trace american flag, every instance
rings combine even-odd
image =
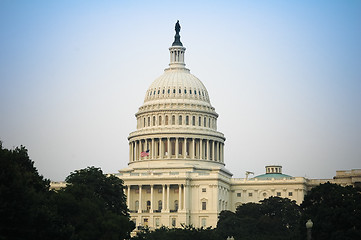
[[[149,156],[149,150],[147,150],[142,152],[141,153],[141,157]]]

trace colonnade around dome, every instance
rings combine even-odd
[[[130,163],[133,162],[145,160],[166,159],[180,159],[203,160],[213,161],[215,162],[224,163],[224,143],[213,139],[197,138],[174,137],[170,137],[150,138],[135,140],[129,142],[129,149]],[[149,150],[149,155],[142,157],[141,153],[146,151]]]

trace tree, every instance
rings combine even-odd
[[[233,236],[237,239],[248,240],[269,239],[299,239],[299,223],[301,211],[295,201],[292,201],[286,198],[271,197],[258,203],[249,203],[238,206],[235,213],[233,213],[226,211],[221,212],[217,225],[217,230],[222,237]]]
[[[316,239],[324,240],[323,239],[329,240],[338,239],[361,239],[361,195],[360,190],[351,186],[347,186],[345,187],[327,182],[311,189],[305,197],[304,201],[301,205],[304,212],[304,215],[302,219],[303,225],[304,225],[308,218],[313,221],[312,236]],[[305,235],[306,228],[304,228],[303,234]]]
[[[58,228],[50,223],[55,221],[56,217],[49,204],[49,200],[52,194],[49,190],[50,181],[42,177],[34,166],[34,162],[29,158],[27,149],[23,146],[17,147],[12,150],[4,149],[0,140],[0,239],[49,239],[57,232]]]
[[[164,226],[162,227],[151,231],[147,228],[138,233],[132,240],[160,240],[158,239],[167,240],[190,240],[194,239],[201,240],[215,240],[224,239],[219,237],[215,229],[210,228],[195,228],[192,226],[182,226],[182,228],[169,228]]]
[[[125,239],[130,238],[130,233],[134,228],[134,223],[130,221],[129,212],[126,203],[126,197],[123,190],[123,181],[112,175],[106,177],[99,168],[89,167],[88,168],[76,171],[70,174],[66,179],[67,187],[57,193],[56,199],[57,211],[62,218],[64,223],[68,223],[72,227],[73,231],[71,235],[71,239],[105,239],[109,240],[114,239]]]

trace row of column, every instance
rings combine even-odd
[[[219,141],[211,140],[207,139],[185,138],[158,138],[135,140],[129,142],[129,158],[130,162],[143,160],[156,159],[169,159],[173,158],[177,159],[181,158],[185,159],[190,158],[190,159],[209,160],[220,162],[224,163],[224,143]]]
[[[187,207],[187,203],[186,196],[188,192],[188,185],[178,184],[178,209],[181,210],[185,210]],[[164,211],[168,212],[171,210],[170,207],[170,184],[162,184],[162,207],[161,211],[163,212]],[[129,210],[130,208],[130,203],[133,201],[138,201],[139,205],[137,211],[138,209],[138,213],[142,213],[143,209],[142,208],[142,201],[143,203],[142,197],[143,187],[142,185],[138,185],[139,195],[137,199],[131,199],[131,185],[127,185],[127,203]],[[154,185],[150,185],[150,210],[151,214],[154,210]],[[173,186],[176,184],[172,184]]]

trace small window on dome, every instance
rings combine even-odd
[[[160,94],[160,90],[158,90],[158,94]]]
[[[155,89],[153,93],[155,96],[156,92]]]
[[[170,93],[170,89],[168,89],[168,95]]]
[[[165,118],[165,125],[168,125],[168,115],[166,115]]]
[[[162,92],[164,95],[165,91],[164,88]]]
[[[189,90],[190,94],[192,94],[192,90]]]
[[[186,116],[186,125],[189,125],[189,116]]]
[[[181,89],[179,89],[179,93],[181,93]]]
[[[163,117],[159,116],[159,120],[158,124],[161,125],[162,125],[162,118]]]
[[[173,93],[175,93],[175,91],[177,90],[173,89]]]
[[[186,88],[184,91],[185,95],[187,92]]]
[[[199,90],[199,95],[201,95],[200,91]]]
[[[194,94],[197,95],[196,89],[195,91],[194,89]]]
[[[201,117],[199,117],[198,125],[201,126]]]
[[[179,115],[179,119],[178,124],[181,125],[182,125],[182,115]]]
[[[202,94],[204,97],[204,92],[202,90]]]
[[[195,126],[195,116],[193,116],[192,119],[192,125]]]

